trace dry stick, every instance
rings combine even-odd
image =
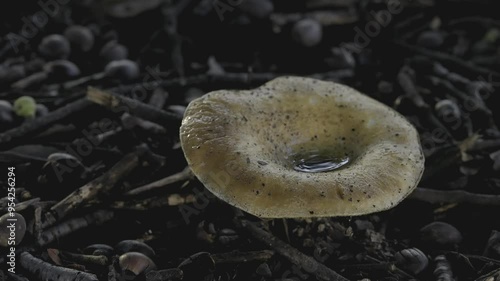
[[[150,121],[170,122],[173,120],[181,120],[183,117],[175,113],[165,111],[154,107],[140,101],[118,95],[91,87],[89,87],[87,94],[87,98],[91,101],[100,105],[102,105],[114,111],[123,111],[128,112],[139,117]]]
[[[61,219],[82,205],[100,196],[106,195],[115,185],[118,181],[131,172],[139,163],[140,158],[145,150],[139,149],[135,152],[130,153],[125,156],[108,171],[104,174],[74,191],[51,208],[51,214],[55,214],[55,220]],[[44,227],[54,222],[49,215]]]
[[[472,75],[477,75],[479,74],[488,77],[493,76],[500,77],[500,73],[491,70],[483,67],[478,66],[472,63],[467,62],[455,57],[442,52],[434,51],[419,47],[410,45],[396,39],[395,44],[404,49],[423,55],[441,62],[449,64],[462,69],[466,71]]]
[[[394,263],[388,270],[390,270],[390,272],[393,272],[402,276],[406,279],[404,280],[415,280],[415,277],[398,268]],[[376,262],[380,264],[386,263],[381,261],[376,258],[369,255],[367,255],[366,258],[367,259],[373,262]]]
[[[150,183],[133,189],[125,193],[125,195],[135,195],[146,192],[177,182],[181,181],[190,180],[194,177],[194,175],[189,167],[184,168],[182,171],[177,173],[161,179]]]
[[[193,194],[182,195],[178,194],[171,194],[167,196],[156,196],[137,201],[116,201],[111,203],[110,207],[114,209],[123,209],[130,210],[145,211],[149,210],[153,208],[158,208],[168,206],[177,206],[196,202],[196,196]]]
[[[492,151],[494,151],[500,149],[500,139],[497,139],[493,140],[483,140],[479,142],[475,142],[467,151],[468,152],[481,152],[485,150]]]
[[[409,199],[418,200],[426,202],[433,204],[442,203],[465,203],[478,205],[485,206],[500,206],[500,195],[495,195],[477,194],[464,191],[461,190],[445,191],[419,187],[408,197]]]
[[[314,274],[318,280],[339,281],[349,281],[345,278],[326,266],[318,262],[313,258],[304,254],[286,243],[280,240],[268,232],[258,227],[256,224],[246,220],[241,220],[241,226],[247,230],[253,237],[272,248],[273,250],[287,259],[292,263],[302,268],[309,273]]]
[[[91,105],[92,103],[84,99],[80,99],[76,101],[71,103],[70,103],[55,110],[51,112],[44,116],[28,121],[17,127],[0,134],[0,148],[5,149],[19,144],[19,139],[28,137],[32,136],[42,131],[52,125],[64,119],[72,114],[79,112]]]
[[[409,72],[413,70],[408,67],[403,67],[398,74],[397,78],[400,85],[404,91],[406,95],[420,111],[420,112],[427,120],[431,124],[436,127],[441,129],[445,133],[448,138],[453,139],[452,136],[448,130],[434,115],[431,109],[427,103],[423,99],[420,95],[414,82]]]
[[[470,23],[480,23],[486,27],[490,28],[491,26],[495,26],[500,27],[500,21],[489,18],[470,16],[472,17],[463,17],[458,19],[450,20],[447,25],[452,26],[463,23],[469,24]]]
[[[147,89],[153,87],[165,87],[189,85],[194,85],[210,83],[233,83],[247,85],[256,85],[261,84],[280,76],[292,75],[285,73],[269,73],[263,72],[259,73],[235,72],[228,72],[218,75],[202,74],[180,78],[167,79],[161,80],[138,83],[111,88],[105,90],[112,92],[118,93],[120,94],[132,91],[135,88],[142,87]],[[340,70],[313,74],[307,76],[321,79],[339,79],[351,77],[355,74],[350,70]]]
[[[61,267],[55,266],[33,256],[29,252],[24,252],[20,254],[19,261],[21,267],[32,274],[37,276],[37,278],[41,280],[54,281],[99,281],[96,275],[72,269]]]
[[[226,253],[219,253],[210,255],[216,264],[237,264],[251,262],[265,262],[269,260],[274,254],[274,252],[269,250],[263,250],[259,251],[252,251],[246,252],[234,251]]]
[[[112,211],[100,210],[82,217],[70,219],[48,229],[41,234],[40,239],[37,240],[38,245],[43,246],[48,244],[52,242],[76,231],[87,227],[91,225],[99,225],[112,219],[114,215]]]
[[[169,268],[171,269],[153,270],[149,271],[146,275],[146,280],[149,281],[158,281],[171,280],[169,281],[176,280],[182,280],[184,274],[182,270],[178,268]]]
[[[65,251],[60,251],[58,256],[66,261],[69,261],[74,263],[86,265],[92,265],[105,266],[109,264],[109,261],[107,257],[103,255],[89,255],[74,253],[69,252]]]
[[[496,269],[475,279],[475,281],[490,281],[499,280],[500,278],[500,268],[498,269]]]

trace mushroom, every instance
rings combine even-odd
[[[344,85],[307,78],[293,77],[282,77],[271,81],[254,90],[242,91],[223,90],[212,92],[191,102],[186,110],[180,131],[180,139],[187,162],[198,179],[214,194],[228,203],[256,216],[267,218],[354,216],[386,210],[396,205],[413,191],[420,179],[424,168],[424,159],[417,131],[403,116],[387,106]]]

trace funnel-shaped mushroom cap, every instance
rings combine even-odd
[[[232,91],[224,90],[212,92],[191,102],[187,109],[182,123],[180,135],[183,151],[193,172],[206,187],[221,199],[256,216],[274,218],[293,217],[346,216],[365,214],[384,210],[395,206],[416,187],[424,168],[424,160],[416,130],[396,111],[348,87],[336,83],[297,77],[282,77],[271,81],[256,89],[247,91]]]

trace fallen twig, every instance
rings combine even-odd
[[[139,117],[153,122],[158,121],[161,123],[169,122],[173,120],[180,121],[183,117],[175,113],[165,111],[154,107],[140,101],[118,95],[91,87],[89,87],[87,94],[87,98],[91,101],[100,105],[102,105],[116,112],[121,112],[130,113]]]
[[[434,204],[443,203],[465,203],[486,206],[500,206],[500,195],[495,195],[477,194],[468,192],[461,190],[457,190],[445,191],[419,187],[411,194],[410,193],[409,199],[418,200]]]
[[[210,255],[216,264],[229,264],[234,263],[238,264],[242,263],[259,261],[257,262],[265,262],[269,260],[274,254],[274,252],[269,250],[264,250],[260,251],[254,251],[246,252],[234,251],[226,253],[219,253]]]
[[[89,265],[105,266],[109,264],[109,261],[107,257],[103,255],[88,255],[73,253],[65,251],[59,251],[59,257],[67,261],[73,262],[78,264]]]
[[[82,217],[70,219],[48,229],[43,232],[37,242],[41,246],[46,245],[69,234],[93,224],[98,225],[103,223],[112,219],[114,215],[112,211],[100,210]]]
[[[20,254],[19,261],[21,267],[32,274],[37,276],[41,280],[52,280],[56,281],[60,280],[69,281],[99,281],[96,275],[72,269],[61,267],[55,266],[33,256],[29,252],[24,252]]]
[[[125,195],[135,195],[153,190],[157,188],[165,186],[176,182],[188,180],[193,179],[194,175],[189,167],[184,168],[182,171],[177,173],[161,179],[150,183],[133,189],[125,193]]]
[[[256,239],[267,245],[292,263],[298,266],[308,272],[315,275],[318,280],[341,281],[349,281],[331,269],[320,263],[313,258],[304,254],[286,243],[280,240],[268,232],[259,227],[254,223],[243,219],[239,224],[251,234]]]
[[[488,151],[494,151],[500,149],[500,139],[497,139],[493,140],[483,140],[475,142],[468,150],[467,148],[467,152],[479,152],[487,150]]]
[[[489,69],[478,66],[473,64],[469,62],[464,61],[459,58],[452,56],[448,54],[436,51],[430,50],[416,46],[410,45],[396,39],[395,44],[402,48],[431,58],[444,63],[449,64],[457,68],[459,68],[469,73],[468,74],[473,76],[482,75],[487,77],[494,76],[499,79],[500,73],[495,72]]]
[[[196,202],[196,196],[193,194],[184,195],[176,194],[169,194],[171,195],[161,197],[155,196],[154,197],[141,200],[127,201],[116,201],[112,203],[110,207],[114,209],[140,210],[149,210],[153,208],[158,208],[168,206],[178,206],[183,204],[187,204]]]
[[[22,138],[26,138],[34,135],[42,131],[48,127],[71,115],[83,110],[92,104],[92,103],[84,99],[80,99],[76,101],[61,107],[51,112],[44,116],[28,121],[17,127],[0,134],[0,149],[6,149],[20,144]]]
[[[147,273],[146,274],[146,280],[149,281],[154,281],[175,280],[182,280],[183,278],[183,272],[181,269],[177,268],[169,268],[171,269],[156,270],[152,270]]]
[[[114,186],[120,180],[133,170],[139,163],[140,158],[144,152],[144,150],[139,148],[136,152],[130,153],[125,156],[108,171],[104,174],[81,187],[70,194],[51,208],[51,214],[55,215],[55,220],[60,219],[66,216],[80,206],[98,197],[107,195]],[[49,219],[44,226],[45,227],[51,223]]]
[[[449,131],[436,117],[427,103],[423,99],[419,93],[416,86],[412,75],[415,72],[409,67],[403,66],[398,74],[398,81],[407,96],[419,110],[421,115],[432,125],[441,129],[445,133],[448,138],[453,139]]]

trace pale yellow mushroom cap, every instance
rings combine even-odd
[[[228,203],[259,217],[276,218],[342,216],[360,215],[385,210],[398,204],[416,187],[424,169],[424,159],[416,130],[403,116],[387,106],[344,85],[307,78],[293,77],[282,77],[273,80],[254,90],[223,90],[212,92],[190,103],[185,113],[180,132],[182,148],[189,165],[196,176],[211,192]],[[299,159],[316,154],[325,155],[332,159],[349,160],[347,164],[335,170],[313,173],[296,170]]]

